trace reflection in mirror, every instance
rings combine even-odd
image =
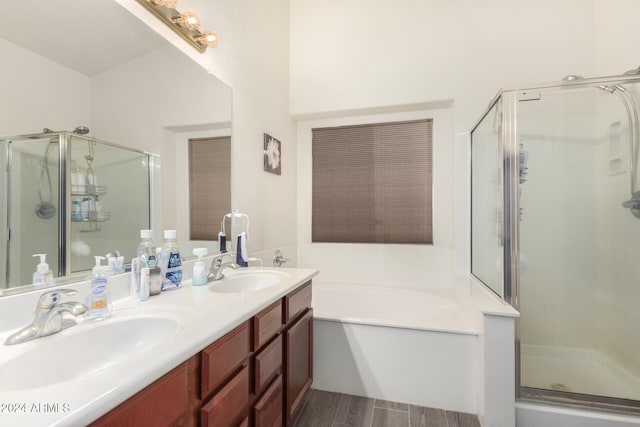
[[[48,132],[41,134],[0,140],[0,149],[5,152],[9,167],[3,175],[6,190],[7,208],[4,232],[21,238],[4,237],[8,244],[0,260],[8,285],[31,284],[37,260],[31,257],[35,254],[45,254],[54,278],[93,268],[95,255],[119,252],[128,259],[134,254],[138,230],[150,227],[149,165],[152,160],[150,155],[129,149],[114,146],[89,137],[66,132]],[[127,187],[130,182],[136,183],[134,191],[108,191]]]
[[[71,130],[82,124],[91,129],[90,137],[132,149],[137,154],[130,158],[120,151],[117,158],[105,153],[114,147],[95,145],[91,155],[86,139],[80,141],[71,157],[80,168],[87,169],[86,155],[94,157],[93,170],[100,186],[106,186],[106,193],[97,197],[105,214],[110,213],[110,220],[98,223],[104,234],[81,231],[90,225],[82,221],[73,222],[63,239],[73,271],[88,268],[82,260],[73,261],[72,242],[82,241],[91,248],[88,259],[117,249],[126,254],[135,250],[142,225],[134,224],[132,220],[149,217],[149,201],[135,205],[125,201],[124,211],[116,216],[114,201],[120,197],[135,198],[137,187],[151,187],[151,221],[157,246],[162,243],[162,228],[176,228],[184,255],[191,255],[190,246],[216,246],[199,241],[189,242],[188,181],[188,139],[193,138],[211,138],[231,135],[231,89],[225,85],[112,0],[69,0],[63,3],[23,0],[7,3],[0,19],[0,54],[7,65],[0,70],[0,89],[4,98],[0,112],[0,135],[38,134],[44,128]],[[42,216],[54,216],[41,222],[60,222],[58,199],[59,153],[47,137],[31,140],[28,149],[21,143],[22,157],[32,163],[29,175],[19,190],[29,197],[29,210],[33,216],[37,206]],[[12,292],[30,289],[30,276],[38,262],[28,254],[20,252],[23,278],[7,280],[7,264],[0,263],[0,295],[10,287]],[[107,162],[114,168],[142,162],[137,156],[141,153],[157,153],[157,167],[152,168],[150,183],[139,176],[126,178],[121,174],[106,172]],[[11,244],[17,247],[34,245],[54,254],[59,242],[54,238],[43,238],[37,227],[11,231]],[[16,206],[8,198],[0,202],[0,218],[4,231]],[[49,256],[47,260],[56,276],[60,268],[57,258]],[[36,14],[29,13],[30,19],[22,22],[13,18],[35,8],[40,12]],[[73,204],[71,195],[64,209],[71,219]],[[7,149],[0,153],[3,168],[9,160]],[[0,176],[0,184],[4,190],[8,187],[7,176]],[[0,246],[0,259],[5,259],[7,248],[4,244]],[[211,224],[217,230],[220,219],[212,219]],[[131,225],[132,231],[121,227],[122,221]],[[68,182],[72,179],[72,169],[69,163]],[[98,209],[90,209],[91,215],[98,215]],[[78,38],[78,34],[100,35]],[[54,204],[55,210],[49,208],[48,203]],[[77,276],[84,279],[85,271]],[[47,174],[51,177],[51,191]]]

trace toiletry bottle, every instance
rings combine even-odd
[[[82,198],[81,207],[82,220],[85,221],[89,221],[90,218],[91,198],[87,197]]]
[[[220,231],[218,234],[219,248],[219,252],[221,253],[225,253],[227,252],[227,248],[226,235],[224,231]]]
[[[93,269],[90,281],[90,291],[86,299],[87,299],[86,304],[89,308],[84,317],[94,319],[103,319],[111,316],[112,308],[110,292],[108,288],[108,281],[107,277],[108,271],[108,266],[101,266],[101,260],[105,258],[101,256],[95,256],[95,265]]]
[[[140,236],[141,240],[136,251],[139,262],[140,271],[137,271],[138,277],[138,285],[140,282],[140,272],[142,268],[148,268],[152,275],[155,270],[157,275],[156,266],[157,268],[156,248],[153,242],[153,230],[140,230]],[[152,284],[150,281],[149,295],[155,295],[159,294],[161,290],[161,286],[158,286],[158,281],[154,281]]]
[[[182,269],[181,258],[179,248],[176,242],[176,230],[165,230],[164,235],[165,241],[163,246],[161,258],[162,280],[162,291],[171,290],[179,288],[182,280]]]
[[[40,262],[37,266],[37,270],[33,274],[33,284],[39,286],[48,285],[46,286],[54,285],[53,277],[53,273],[50,269],[48,263],[46,263],[46,254],[34,254],[33,257],[40,257]]]
[[[247,251],[247,236],[246,232],[241,232],[237,237],[236,260],[236,264],[240,267],[248,267],[248,261],[249,259]]]
[[[205,264],[202,257],[208,254],[207,248],[194,248],[192,253],[198,257],[198,259],[194,264],[192,280],[192,285],[197,286],[206,285],[207,281],[207,273]]]
[[[81,200],[77,198],[72,198],[72,202],[71,211],[72,221],[73,221],[77,222],[82,221],[83,217],[82,218]]]

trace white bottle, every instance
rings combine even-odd
[[[206,267],[202,257],[208,254],[207,248],[193,248],[193,254],[197,256],[198,260],[194,264],[192,280],[192,286],[199,286],[206,285],[207,281],[207,276]]]
[[[86,305],[90,308],[85,315],[86,318],[97,319],[103,319],[111,316],[112,311],[111,296],[108,287],[108,266],[101,266],[101,260],[106,258],[101,256],[95,256],[95,265],[92,271],[92,274],[90,282],[90,291],[86,298]]]
[[[37,266],[37,270],[33,274],[33,284],[39,286],[49,286],[54,285],[53,277],[53,273],[49,266],[46,262],[46,254],[34,254],[33,257],[40,257],[40,262]]]
[[[164,235],[165,241],[162,250],[161,259],[162,281],[162,291],[171,290],[179,288],[182,281],[182,268],[180,252],[176,240],[176,230],[165,230]]]
[[[156,248],[153,242],[153,230],[140,230],[140,236],[141,240],[137,248],[136,255],[139,260],[138,281],[138,285],[140,282],[139,274],[143,268],[148,268],[154,275],[157,274],[155,267],[158,265],[157,261]],[[158,295],[161,291],[160,281],[154,280],[149,282],[149,288],[148,295]]]

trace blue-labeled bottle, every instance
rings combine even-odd
[[[92,271],[92,275],[90,281],[90,291],[86,298],[86,304],[89,308],[85,315],[86,318],[95,319],[103,319],[111,316],[112,312],[112,306],[111,297],[108,285],[108,279],[107,279],[109,267],[101,265],[101,260],[106,258],[100,256],[95,256],[95,266]]]
[[[182,267],[180,251],[176,241],[176,230],[164,230],[164,237],[165,241],[162,250],[161,257],[162,291],[177,289],[181,286],[182,278]]]

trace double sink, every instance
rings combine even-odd
[[[115,309],[112,317],[101,321],[80,320],[77,325],[52,335],[16,345],[0,347],[0,393],[33,390],[82,379],[88,381],[116,365],[129,364],[133,370],[137,364],[171,351],[176,345],[176,336],[190,325],[198,325],[199,320],[194,309],[178,304],[143,304],[127,308]],[[258,292],[286,282],[291,275],[286,271],[254,268],[246,268],[228,272],[224,278],[206,285],[209,291],[220,294],[245,294]]]

